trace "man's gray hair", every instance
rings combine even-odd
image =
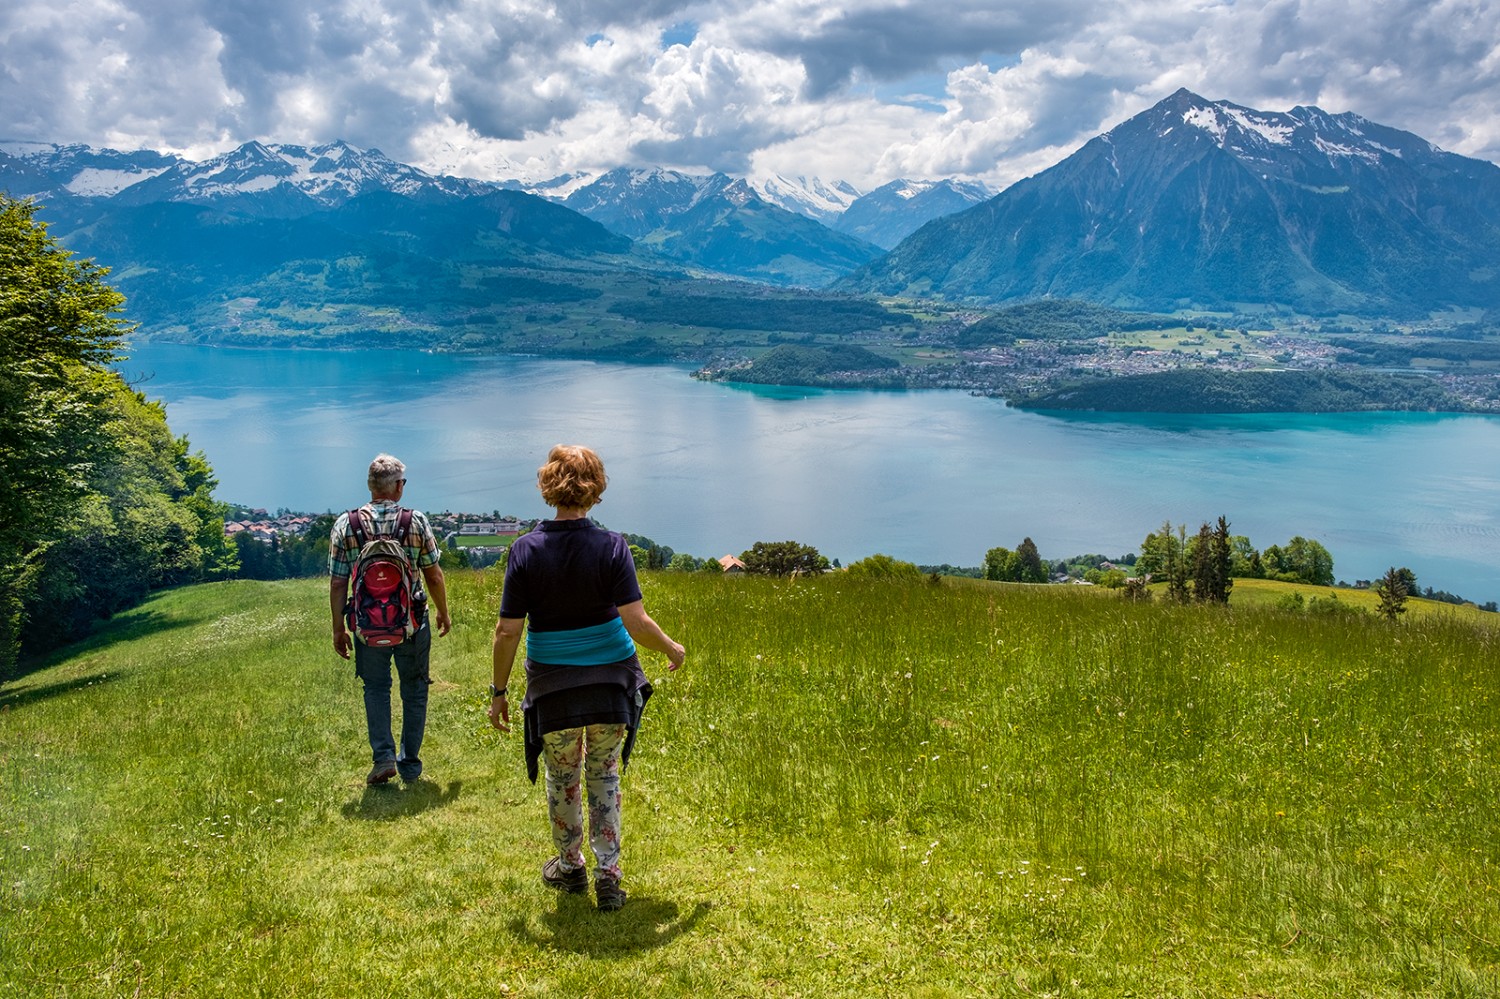
[[[390,454],[383,453],[376,456],[370,464],[368,475],[368,487],[372,495],[388,496],[394,493],[398,483],[405,478],[406,465]]]

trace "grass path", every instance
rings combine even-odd
[[[525,781],[518,736],[493,733],[483,716],[497,576],[459,572],[450,580],[456,630],[436,643],[424,780],[369,790],[359,682],[329,648],[322,582],[216,584],[164,593],[45,667],[0,689],[0,996],[1494,996],[1500,989],[1500,648],[1483,621],[1433,615],[1392,627],[1373,619],[1145,605],[1061,588],[759,580],[661,574],[646,579],[648,607],[689,649],[688,667],[670,676],[658,658],[647,670],[660,681],[625,784],[627,908],[611,916],[541,887],[537,870],[550,851],[541,793]]]

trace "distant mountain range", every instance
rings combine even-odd
[[[1183,90],[1089,142],[1064,161],[970,210],[935,220],[838,285],[844,290],[992,301],[1069,296],[1126,308],[1168,310],[1278,307],[1308,314],[1358,313],[1409,317],[1439,310],[1500,307],[1500,166],[1448,153],[1414,135],[1349,114],[1332,115],[1311,106],[1276,114],[1210,100]]]
[[[1419,316],[1443,310],[1500,310],[1500,166],[1443,151],[1412,133],[1311,107],[1266,113],[1182,90],[1090,141],[1062,162],[997,194],[954,181],[897,181],[869,193],[808,177],[737,178],[638,168],[524,184],[437,176],[342,142],[309,147],[252,143],[200,163],[161,153],[0,142],[0,189],[37,199],[64,244],[113,267],[130,292],[167,305],[163,287],[188,296],[234,296],[226,274],[252,275],[261,295],[343,260],[327,277],[340,287],[400,288],[396,298],[420,293],[433,268],[448,268],[459,289],[434,289],[439,298],[469,302],[472,277],[451,269],[454,260],[480,267],[527,267],[529,279],[563,287],[580,261],[602,274],[744,279],[787,288],[825,288],[842,295],[932,296],[975,305],[1064,297],[1134,310],[1273,310],[1315,315]],[[403,262],[382,278],[376,260]],[[417,248],[441,258],[422,263]]]
[[[532,185],[435,176],[387,157],[378,150],[362,150],[340,141],[311,147],[253,142],[200,163],[152,151],[133,152],[31,143],[0,143],[0,188],[73,213],[81,200],[103,210],[166,203],[189,203],[252,219],[297,219],[340,207],[364,194],[391,192],[429,205],[517,190],[562,204],[672,260],[709,272],[775,284],[818,287],[877,257],[883,246],[928,221],[939,201],[903,200],[886,209],[864,208],[865,200],[848,183],[773,176],[751,182],[720,174],[692,176],[664,170],[616,170],[592,179],[566,176]],[[836,224],[852,208],[866,216],[887,215],[887,224],[870,238]],[[948,211],[975,204],[987,193],[978,188],[949,185],[970,195],[940,202]],[[896,185],[915,190],[931,186],[901,182]],[[871,197],[889,200],[884,189]]]

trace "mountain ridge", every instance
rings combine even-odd
[[[843,290],[994,302],[1050,296],[1078,297],[1131,309],[1236,308],[1248,302],[1316,314],[1350,313],[1408,315],[1456,307],[1500,306],[1500,166],[1443,151],[1422,138],[1351,114],[1333,115],[1309,106],[1278,114],[1207,100],[1183,89],[1094,139],[1053,167],[1016,184],[975,208],[933,221],[881,258],[838,283]]]

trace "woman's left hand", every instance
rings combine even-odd
[[[502,732],[510,732],[508,698],[504,695],[492,697],[488,714],[491,725],[496,729]]]

